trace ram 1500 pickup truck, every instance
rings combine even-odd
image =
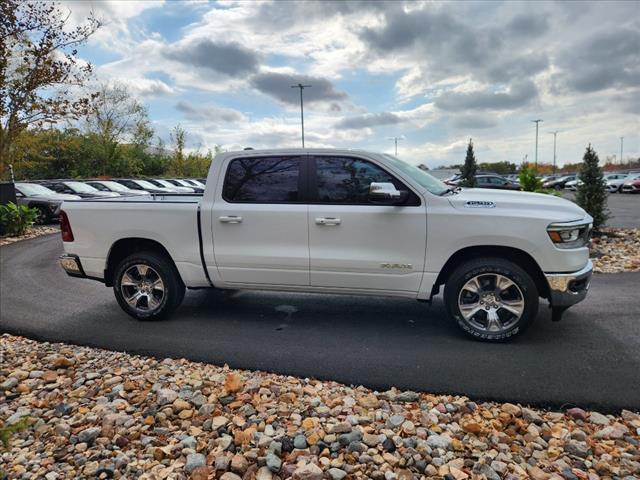
[[[593,219],[572,202],[549,195],[486,189],[449,188],[426,172],[391,155],[362,151],[327,149],[279,149],[219,153],[211,165],[203,195],[160,195],[98,200],[65,201],[60,220],[65,253],[59,261],[69,275],[96,279],[111,287],[123,311],[138,319],[156,319],[178,308],[187,288],[258,289],[336,294],[401,296],[429,302],[444,286],[444,302],[452,320],[469,335],[487,341],[507,340],[522,331],[536,318],[540,297],[549,300],[553,319],[559,319],[566,308],[586,298],[592,271],[587,248]]]

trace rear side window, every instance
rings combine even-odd
[[[232,160],[229,164],[223,188],[223,198],[229,202],[256,203],[296,203],[300,201],[299,179],[302,159],[298,157],[268,157],[266,158],[244,158]]]

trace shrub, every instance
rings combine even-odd
[[[608,217],[606,184],[601,167],[599,165],[599,159],[597,154],[589,144],[586,150],[578,177],[583,182],[577,186],[576,203],[593,217],[593,228],[597,231],[604,226]]]
[[[542,192],[542,181],[536,177],[536,170],[532,167],[525,163],[524,163],[521,168],[519,175],[519,179],[520,185],[523,191],[534,192]]]
[[[24,206],[19,206],[10,201],[7,205],[0,205],[0,227],[5,234],[12,236],[19,236],[24,234],[28,228],[35,222],[37,215],[37,211],[36,209]]]
[[[470,138],[469,142],[466,155],[465,162],[461,170],[461,179],[460,186],[471,187],[476,187],[476,180],[475,176],[477,172],[477,164],[474,153],[472,140]]]

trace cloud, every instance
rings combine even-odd
[[[528,104],[537,97],[538,93],[537,89],[534,83],[530,81],[524,81],[511,86],[507,92],[497,92],[490,89],[478,90],[470,92],[460,93],[449,93],[443,94],[436,99],[435,103],[438,108],[448,111],[475,110],[510,110],[518,108]]]
[[[343,119],[336,123],[335,127],[345,129],[359,129],[387,125],[397,124],[404,121],[401,117],[394,113],[390,112],[381,112],[379,113],[369,113],[357,116],[349,117]]]
[[[212,70],[218,73],[232,77],[249,74],[257,71],[261,57],[253,51],[236,42],[224,42],[207,39],[199,39],[186,44],[170,46],[164,55],[169,59],[191,66]]]
[[[466,115],[455,117],[453,120],[453,124],[456,128],[461,129],[485,129],[494,127],[497,125],[497,121],[492,117],[484,115]]]
[[[565,48],[559,57],[558,64],[561,72],[557,77],[560,83],[560,87],[579,92],[585,93],[597,91],[613,87],[634,87],[639,84],[640,72],[640,29],[637,24],[633,26],[624,26],[614,30],[607,29],[596,33],[577,43]]]
[[[331,102],[331,109],[335,111],[340,109],[339,102],[348,100],[348,95],[341,91],[336,90],[332,82],[325,78],[306,75],[300,75],[291,73],[269,72],[261,72],[250,78],[250,84],[257,90],[264,94],[268,95],[282,103],[290,105],[299,105],[299,90],[295,90],[290,86],[299,84],[308,85],[312,87],[304,89],[304,100],[305,104],[310,103]]]
[[[118,81],[126,85],[129,91],[132,93],[142,97],[153,97],[172,94],[176,92],[174,89],[161,80],[157,79],[141,78],[118,78]]]
[[[185,118],[192,121],[199,122],[203,121],[216,124],[223,123],[233,123],[241,121],[245,119],[244,115],[236,110],[228,108],[212,105],[198,107],[193,105],[188,102],[182,100],[177,103],[175,107],[179,112],[183,113]]]
[[[549,23],[546,16],[535,14],[530,14],[520,14],[511,19],[506,26],[506,30],[510,33],[517,36],[530,37],[538,36],[548,31],[549,27]]]

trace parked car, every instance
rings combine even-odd
[[[491,341],[508,340],[522,331],[537,317],[540,296],[551,302],[553,320],[559,320],[563,311],[586,297],[592,270],[587,246],[593,219],[575,203],[551,195],[483,189],[452,189],[419,168],[388,155],[361,151],[330,149],[286,149],[223,152],[211,164],[207,186],[202,198],[191,195],[135,199],[123,196],[118,202],[66,201],[61,214],[61,230],[65,253],[59,263],[70,276],[96,278],[112,288],[119,305],[131,316],[144,320],[164,317],[181,304],[186,288],[253,289],[400,296],[429,301],[444,287],[444,301],[452,321],[473,338]]]
[[[133,190],[142,191],[147,193],[158,194],[172,194],[176,191],[163,187],[159,187],[151,183],[146,180],[138,179],[113,179],[117,182]]]
[[[611,193],[621,193],[623,186],[624,182],[628,180],[632,180],[633,178],[640,177],[640,174],[615,174],[615,179],[613,175],[609,175],[605,176],[607,190]]]
[[[97,198],[120,197],[118,193],[108,191],[108,192],[101,191],[80,181],[72,180],[46,180],[38,182],[44,186],[59,193],[63,193],[77,195],[83,198]]]
[[[566,182],[564,186],[564,189],[573,191],[577,191],[578,186],[583,184],[582,180],[581,180],[577,178],[576,179]]]
[[[22,182],[14,183],[17,204],[37,209],[36,224],[43,224],[58,220],[61,205],[64,200],[77,200],[82,197],[75,195],[58,193],[39,184]]]
[[[636,174],[633,176],[630,175],[631,178],[625,179],[621,191],[624,193],[636,193],[640,192],[640,174]]]
[[[194,193],[194,189],[192,188],[181,186],[177,186],[170,182],[164,179],[147,179],[147,181],[159,187],[163,187],[171,190],[177,193]]]
[[[518,184],[498,175],[493,175],[481,174],[475,176],[476,182],[476,188],[488,188],[492,189],[515,190],[520,190],[521,188]],[[462,183],[462,178],[460,177],[456,180],[447,182],[449,185],[458,186]]]
[[[205,189],[205,185],[206,184],[198,179],[183,179],[191,185]]]
[[[108,191],[117,193],[124,196],[131,195],[149,195],[149,192],[142,190],[137,190],[131,189],[122,184],[115,181],[109,180],[89,180],[84,182],[85,183],[101,191]]]
[[[562,190],[567,182],[572,181],[577,179],[575,174],[568,175],[562,176],[553,180],[548,181],[544,182],[542,186],[545,188],[552,188],[558,190]]]
[[[203,193],[204,191],[204,186],[197,186],[190,183],[185,180],[179,179],[166,179],[168,182],[175,186],[181,187],[185,187],[190,188],[193,192],[198,193]]]

